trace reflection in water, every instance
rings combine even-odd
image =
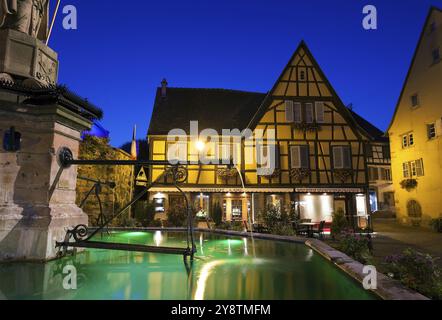
[[[116,300],[129,299],[232,299],[237,300],[260,299],[368,299],[373,298],[336,268],[304,245],[259,240],[255,240],[255,252],[258,259],[248,255],[249,243],[246,239],[204,234],[200,239],[200,247],[192,268],[191,277],[187,275],[181,256],[149,253],[130,253],[121,251],[89,250],[75,256],[44,264],[24,263],[0,265],[0,291],[5,299],[112,299]],[[138,243],[149,245],[182,246],[185,239],[185,233],[160,232],[131,234],[127,233],[114,233],[104,241]],[[62,284],[64,276],[63,269],[67,265],[76,266],[78,277],[78,290],[64,290]]]
[[[244,255],[247,256],[248,256],[248,243],[247,238],[243,238],[244,246]]]
[[[154,240],[157,247],[159,247],[161,244],[163,240],[162,233],[161,231],[156,231],[154,236]]]

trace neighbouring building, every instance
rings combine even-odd
[[[389,141],[384,132],[377,128],[354,112],[352,112],[352,115],[363,129],[370,135],[371,141],[366,146],[366,154],[369,182],[369,195],[370,209],[372,213],[375,213],[375,216],[387,217],[391,217],[395,215],[395,209],[394,192],[391,169],[391,161]]]
[[[369,199],[370,190],[368,166],[389,168],[387,147],[389,142],[384,139],[379,140],[380,131],[346,107],[338,96],[304,42],[297,49],[271,90],[267,93],[261,93],[219,89],[169,88],[166,81],[158,88],[148,133],[151,160],[170,160],[179,149],[176,159],[189,163],[187,179],[181,186],[196,207],[210,214],[211,206],[217,202],[222,206],[225,220],[230,221],[256,220],[260,211],[270,204],[278,207],[297,210],[303,219],[310,219],[314,222],[331,221],[333,212],[342,209],[353,223],[363,228],[367,227],[370,210]],[[155,166],[149,169],[149,179],[156,184],[151,190],[151,198],[156,204],[158,216],[165,220],[168,206],[184,201],[165,175],[166,166]],[[233,138],[207,139],[200,132],[209,128],[221,135],[223,129],[251,130],[253,139],[244,138],[238,141]],[[237,161],[236,166],[206,164],[196,163],[203,153],[205,158],[222,159],[234,155]],[[184,139],[168,141],[169,131],[179,128]],[[191,121],[198,121],[199,131],[192,131]],[[366,152],[371,147],[374,151],[368,159]],[[382,150],[382,156],[377,151],[378,144]],[[276,156],[272,163],[271,149]],[[267,132],[273,132],[275,136],[270,138]],[[378,163],[378,156],[382,162]]]
[[[442,137],[442,69],[441,56],[442,34],[442,10],[432,7],[427,18],[416,49],[388,132],[391,144],[392,170],[396,204],[398,218],[400,222],[418,224],[426,226],[428,221],[442,216]]]

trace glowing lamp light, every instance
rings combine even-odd
[[[196,147],[198,151],[203,151],[205,148],[205,143],[202,141],[197,141],[196,143]]]

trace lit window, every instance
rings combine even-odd
[[[411,96],[411,106],[414,108],[419,106],[419,98],[418,94],[415,94]]]
[[[432,123],[427,125],[427,129],[428,139],[430,139],[430,140],[435,138],[436,136],[436,130],[435,123]]]

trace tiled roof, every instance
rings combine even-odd
[[[190,121],[198,121],[199,127],[199,131],[209,128],[214,129],[221,134],[223,129],[238,129],[242,130],[246,128],[268,94],[262,93],[222,89],[186,88],[178,88],[168,87],[166,93],[166,97],[162,98],[161,88],[157,89],[156,97],[151,120],[148,132],[148,135],[167,135],[171,129],[182,129],[189,133]],[[388,138],[384,138],[384,133],[379,129],[358,115],[352,110],[351,114],[358,125],[362,129],[375,141],[388,141]]]

